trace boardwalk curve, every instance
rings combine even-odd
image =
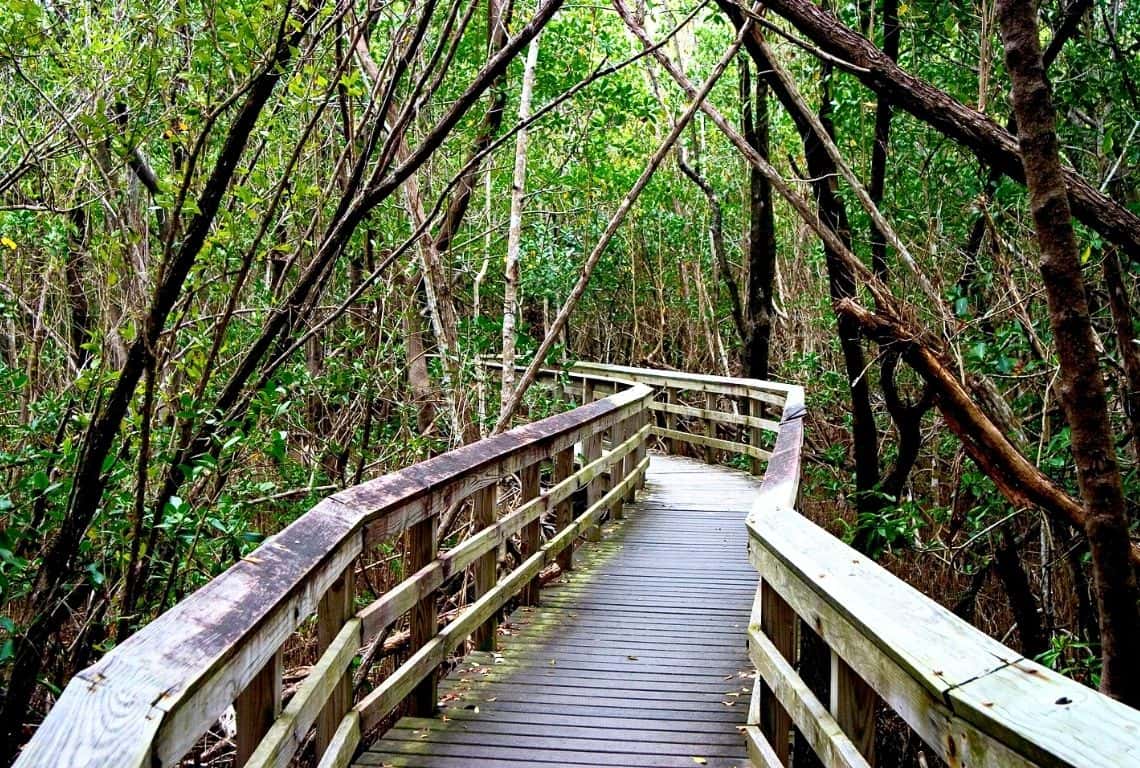
[[[517,609],[502,636],[500,653],[470,656],[441,687],[441,712],[438,718],[405,718],[358,759],[357,765],[432,768],[513,765],[554,766],[744,766],[748,760],[740,729],[745,725],[753,673],[742,638],[758,581],[742,539],[744,520],[760,484],[756,477],[725,467],[712,467],[691,459],[653,455],[644,490],[601,542],[580,550],[576,570],[542,592],[541,607]]]

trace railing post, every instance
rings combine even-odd
[[[431,515],[428,519],[421,521],[410,528],[408,536],[408,573],[414,573],[434,560],[437,554],[437,539],[438,515]],[[421,599],[410,612],[410,647],[413,652],[418,651],[438,633],[438,622],[436,597],[433,591]],[[409,715],[428,718],[434,714],[437,704],[437,670],[432,670],[410,695]]]
[[[354,577],[351,565],[330,587],[322,597],[318,605],[317,620],[318,654],[323,653],[330,645],[349,618],[353,615]],[[342,718],[352,706],[352,690],[351,673],[347,670],[330,695],[317,720],[316,743],[317,755],[323,754]]]
[[[235,765],[239,768],[245,764],[281,711],[282,654],[280,648],[239,695],[234,703],[236,719],[236,746]]]
[[[785,659],[794,664],[796,616],[793,610],[766,582],[761,581],[761,629]],[[761,717],[761,730],[783,766],[789,765],[791,719],[770,689],[758,680],[762,686]]]
[[[670,455],[681,455],[680,449],[680,442],[674,438],[668,438],[667,443],[668,451]],[[677,427],[677,416],[673,413],[665,412],[665,424],[667,429],[676,431]],[[677,391],[672,387],[665,387],[666,399],[666,403],[672,405],[677,404]]]
[[[626,456],[609,464],[609,490],[617,487],[625,477],[627,466]],[[629,433],[626,419],[614,424],[610,429],[610,450],[615,451],[621,443],[623,443]],[[623,518],[624,509],[623,504],[626,496],[622,495],[614,500],[612,506],[612,512],[614,520],[619,520]]]
[[[764,404],[758,399],[750,396],[747,401],[748,405],[748,414],[755,418],[762,418],[764,411]],[[762,440],[763,430],[759,427],[754,426],[749,429],[749,444],[755,447],[759,447]],[[762,476],[765,468],[765,463],[759,458],[755,456],[751,458],[751,471],[754,476]]]
[[[583,441],[584,465],[589,465],[601,457],[601,432],[595,432]],[[592,508],[604,494],[603,487],[604,479],[599,475],[588,482],[586,488],[587,509]],[[586,532],[587,541],[596,542],[601,540],[601,525],[595,525]]]
[[[717,407],[717,397],[715,393],[709,392],[705,392],[705,409],[708,411],[715,411]],[[705,435],[710,438],[716,438],[716,422],[711,418],[705,418]],[[705,462],[709,464],[715,463],[716,455],[715,449],[709,446],[705,446],[704,451]]]
[[[520,470],[520,477],[521,494],[519,504],[524,504],[538,496],[540,492],[540,470],[541,462],[536,462]],[[522,528],[521,537],[525,554],[528,558],[538,552],[541,545],[541,515]],[[525,605],[535,606],[539,604],[540,584],[540,578],[537,574],[526,586],[522,591],[521,602]]]
[[[497,486],[492,484],[475,492],[472,497],[473,517],[476,531],[482,530],[496,521],[496,506]],[[493,549],[478,558],[474,566],[475,598],[477,599],[492,589],[497,582],[497,551]],[[492,616],[472,634],[473,644],[476,650],[485,651],[495,651],[497,642],[497,616]]]
[[[570,477],[573,473],[573,447],[569,447],[557,453],[554,460],[554,480],[555,486]],[[572,500],[568,497],[557,505],[555,511],[555,529],[560,532],[572,523],[573,515]],[[573,569],[573,556],[576,542],[572,542],[569,546],[559,553],[557,562],[563,574]]]
[[[639,465],[645,457],[647,453],[647,436],[643,436],[639,441],[635,454],[635,467]],[[644,403],[640,412],[640,418],[637,423],[637,427],[639,430],[650,424],[652,414],[648,407],[648,403]],[[636,486],[639,490],[645,488],[645,473],[640,475]]]
[[[875,726],[878,697],[874,690],[859,677],[835,651],[831,649],[830,680],[830,712],[859,751],[871,765],[875,765]]]
[[[639,429],[642,416],[641,411],[636,411],[623,421],[623,443],[635,435]],[[632,474],[637,465],[636,449],[632,449],[624,458],[622,476],[623,481]],[[631,503],[636,500],[636,485],[631,483],[624,498],[624,502]]]

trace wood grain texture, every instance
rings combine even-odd
[[[632,386],[603,400],[492,437],[330,496],[220,576],[155,620],[75,678],[80,683],[69,685],[20,758],[20,765],[174,765],[259,673],[299,624],[316,610],[318,600],[363,549],[363,531],[374,540],[393,537],[504,475],[574,445],[586,435],[624,420],[653,395],[650,387]],[[96,720],[80,738],[73,731],[77,724]]]
[[[668,400],[664,402],[658,401],[651,402],[648,407],[652,411],[678,415],[705,420],[709,420],[724,424],[744,426],[762,431],[775,432],[779,431],[779,422],[774,420],[759,417],[753,413],[745,415],[684,405]],[[750,398],[745,398],[746,401],[751,402]]]
[[[341,682],[362,642],[360,619],[352,618],[346,623],[314,666],[246,764],[247,768],[287,768],[333,691]]]
[[[950,765],[1020,765],[1069,766],[1130,765],[1140,760],[1140,713],[1026,659],[951,613],[789,509],[760,506],[749,515],[750,556],[765,581],[802,616],[836,653]]]
[[[875,730],[877,707],[879,700],[873,689],[862,680],[839,655],[831,650],[830,679],[830,713],[868,763],[875,764]]]
[[[525,503],[538,497],[540,492],[540,464],[536,463],[522,469],[519,476],[520,484],[520,502]],[[522,528],[521,536],[524,552],[528,556],[534,555],[539,549],[541,544],[541,518],[537,517]],[[525,586],[520,597],[523,603],[529,605],[538,605],[541,585],[536,576]]]
[[[556,485],[561,484],[573,475],[573,448],[562,449],[555,457],[554,466],[554,481]],[[566,527],[572,520],[572,503],[569,497],[556,503],[555,514],[555,528],[560,530]],[[573,567],[574,544],[559,554],[557,562],[563,573],[570,571]],[[643,444],[638,450],[643,450]],[[481,648],[480,650],[494,650]]]
[[[714,449],[721,450],[761,459],[768,459],[772,454],[768,451],[755,446],[693,433],[676,430],[663,429],[659,427],[653,427],[652,434],[678,442],[687,443],[705,449],[706,455]]]
[[[497,489],[493,486],[489,486],[475,493],[472,499],[472,508],[473,523],[477,531],[482,531],[495,524],[496,520]],[[474,566],[474,593],[477,598],[488,592],[497,580],[497,560],[495,548],[489,547],[485,553],[479,556]],[[475,649],[482,651],[495,651],[497,623],[493,617],[477,629],[472,638]]]
[[[795,663],[796,639],[796,616],[792,609],[766,581],[762,581],[760,588],[761,615],[758,631],[767,638],[775,652],[781,656],[789,666]],[[791,720],[790,714],[770,688],[766,687],[762,689],[761,700],[760,725],[766,739],[782,765],[789,765]]]
[[[749,633],[750,656],[765,682],[765,692],[771,691],[782,711],[787,712],[799,731],[807,740],[825,768],[866,768],[870,765],[836,720],[828,711],[764,632],[752,627]],[[765,740],[772,745],[772,750],[781,764],[787,765],[787,757],[776,745],[787,743],[787,733],[783,732],[783,742],[772,742],[765,732]]]
[[[318,653],[322,654],[330,647],[354,612],[354,574],[351,566],[334,583],[320,601],[317,613],[317,635]],[[318,756],[324,752],[341,720],[352,704],[352,686],[351,675],[345,670],[340,681],[330,690],[327,701],[318,718],[315,739],[316,752]]]
[[[237,731],[236,740],[235,764],[240,767],[245,765],[281,711],[282,655],[280,649],[235,700],[235,711]]]

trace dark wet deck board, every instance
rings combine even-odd
[[[740,727],[745,721],[752,682],[746,648],[746,627],[758,577],[747,560],[744,517],[759,481],[743,472],[679,458],[654,456],[638,502],[626,507],[626,520],[608,528],[605,541],[581,549],[574,573],[543,591],[541,608],[517,610],[505,625],[499,654],[472,654],[440,685],[441,715],[434,719],[404,718],[357,760],[356,765],[419,768],[489,768],[493,766],[591,766],[744,768],[748,763]]]

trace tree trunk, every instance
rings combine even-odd
[[[1040,264],[1060,366],[1059,385],[1061,400],[1071,432],[1072,450],[1086,516],[1085,531],[1091,550],[1101,633],[1102,690],[1133,706],[1140,706],[1140,615],[1135,574],[1129,559],[1129,536],[1120,475],[1115,455],[1104,384],[1100,368],[1061,163],[1055,129],[1055,115],[1040,48],[1035,3],[1016,0],[999,0],[998,12],[1019,135],[1019,143],[1041,255]]]
[[[889,148],[892,108],[889,96],[881,95],[877,100],[872,153],[870,179],[867,192],[877,206],[884,198],[887,161]],[[899,45],[898,0],[882,0],[883,52],[893,61],[898,61]],[[872,269],[884,281],[888,273],[887,256],[887,241],[884,233],[872,221],[871,230]]]
[[[805,37],[837,61],[877,95],[890,97],[892,105],[903,109],[948,137],[975,152],[984,162],[995,166],[1012,179],[1023,183],[1025,178],[1015,138],[992,120],[924,81],[905,72],[881,50],[846,26],[833,14],[809,0],[770,0],[765,7],[789,21]],[[1063,168],[1062,174],[1070,195],[1074,212],[1083,223],[1124,248],[1129,258],[1140,259],[1140,218],[1099,191],[1071,168]],[[740,15],[739,6],[732,0],[716,0],[718,5],[731,17]]]
[[[844,314],[837,314],[836,322],[851,398],[853,452],[855,463],[856,494],[855,505],[860,512],[876,512],[880,506],[873,493],[880,480],[879,463],[879,436],[871,403],[866,359],[862,346],[858,324]],[[845,207],[837,189],[837,168],[814,133],[804,135],[804,150],[821,220],[838,235],[849,251],[851,247],[851,233]],[[855,277],[836,251],[825,245],[825,257],[828,268],[829,289],[833,302],[855,297]],[[831,65],[825,62],[821,74],[820,119],[830,135],[832,131],[830,118],[830,87]]]
[[[753,378],[767,379],[770,372],[770,345],[773,311],[773,298],[772,293],[777,257],[777,247],[771,185],[765,176],[756,168],[749,165],[749,215],[747,309],[746,330],[744,341],[743,364],[745,375]],[[747,61],[741,58],[742,125],[744,137],[763,159],[769,160],[769,139],[768,84],[766,78],[757,76],[752,87]]]
[[[526,389],[534,379],[546,356],[567,324],[572,313],[586,290],[593,271],[612,238],[646,186],[695,114],[702,106],[709,93],[741,46],[742,40],[739,35],[725,55],[717,64],[700,90],[694,94],[690,105],[650,159],[642,173],[624,197],[582,267],[578,279],[543,340],[495,426],[494,433],[503,431],[517,408]],[[615,6],[626,24],[639,38],[646,47],[650,45],[644,31],[621,0],[615,0]]]
[[[1122,397],[1124,409],[1131,428],[1132,452],[1140,459],[1140,351],[1134,330],[1133,313],[1123,278],[1119,259],[1114,249],[1105,255],[1103,268],[1120,360],[1124,373],[1125,392]]]
[[[511,198],[511,208],[508,229],[508,242],[504,273],[504,294],[502,332],[502,357],[501,408],[506,406],[514,390],[515,340],[518,309],[518,266],[521,243],[522,219],[527,160],[528,134],[525,124],[531,113],[531,105],[539,45],[539,36],[530,43],[524,68],[518,115],[520,123],[525,125],[517,133],[514,171]]]

